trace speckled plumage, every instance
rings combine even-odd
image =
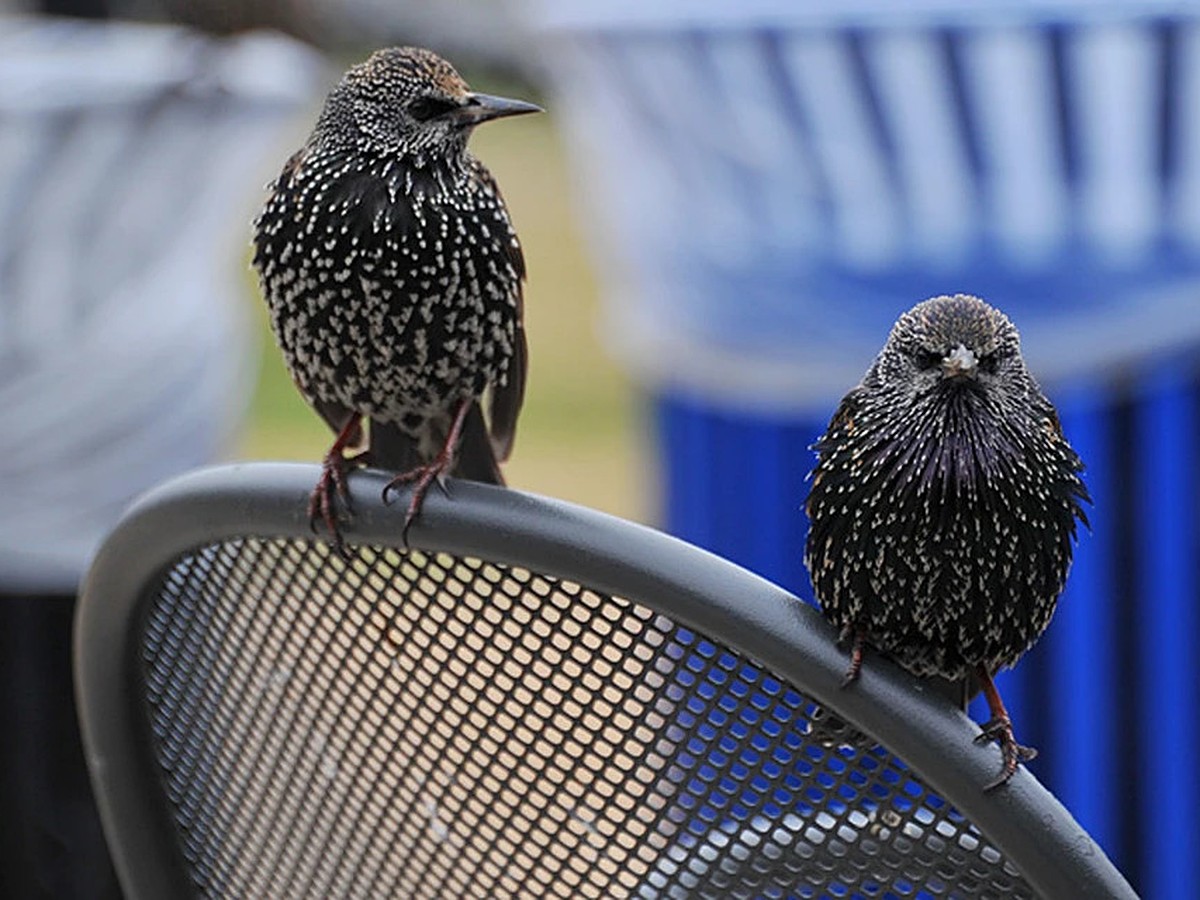
[[[845,396],[816,448],[818,457],[806,506],[811,523],[805,558],[820,607],[831,623],[886,653],[913,674],[961,680],[977,676],[990,692],[990,676],[1002,667],[1013,665],[1047,628],[1069,571],[1077,520],[1086,521],[1081,504],[1089,498],[1080,476],[1083,465],[1064,437],[1055,410],[1023,363],[1017,330],[1003,314],[974,297],[959,295],[929,299],[901,316],[863,381]]]
[[[371,420],[371,463],[397,469],[431,465],[443,449],[442,471],[461,449],[457,473],[500,483],[497,461],[508,457],[525,388],[526,354],[522,315],[523,255],[502,197],[488,169],[466,150],[472,127],[487,119],[537,110],[531,105],[472,93],[452,67],[431,52],[416,48],[384,49],[348,71],[329,96],[309,140],[287,161],[255,223],[255,261],[274,332],[289,370],[302,394],[337,432],[364,416]],[[465,421],[461,448],[447,447],[452,422],[460,411]],[[490,424],[485,427],[477,401],[491,390]],[[326,462],[339,468],[342,447]]]

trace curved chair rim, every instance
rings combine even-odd
[[[1055,797],[1022,766],[1007,785],[990,793],[983,791],[1001,764],[998,748],[973,744],[979,728],[945,699],[884,659],[872,655],[853,688],[840,688],[847,660],[833,629],[816,610],[783,589],[726,560],[656,530],[566,502],[518,491],[451,479],[447,495],[432,490],[409,535],[411,548],[480,558],[551,575],[651,606],[679,623],[717,638],[761,663],[899,756],[921,779],[979,827],[1043,897],[1137,897],[1124,878]],[[113,846],[117,866],[132,880],[147,852],[171,853],[171,825],[130,798],[145,795],[147,748],[130,745],[132,705],[121,691],[131,685],[135,613],[142,593],[172,559],[206,544],[238,537],[311,538],[305,503],[320,470],[309,464],[247,463],[197,470],[149,492],[131,508],[100,550],[86,578],[76,621],[76,675],[84,737],[107,832],[143,831],[138,847]],[[387,506],[380,497],[388,475],[368,469],[349,478],[354,515],[344,533],[348,544],[400,547],[406,495]],[[161,896],[179,892],[183,883],[172,883]]]

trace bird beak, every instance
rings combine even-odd
[[[977,373],[978,361],[974,352],[960,343],[950,354],[943,359],[942,365],[944,378],[975,378]]]
[[[494,119],[543,111],[541,107],[524,101],[477,93],[467,94],[466,103],[450,114],[456,121],[465,125],[474,125]]]

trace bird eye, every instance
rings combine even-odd
[[[458,108],[458,104],[451,100],[434,97],[420,97],[408,105],[407,111],[410,116],[418,121],[424,122],[442,115]]]
[[[918,366],[921,370],[927,370],[935,368],[941,365],[943,358],[941,353],[934,351],[925,350],[917,353],[915,359]]]
[[[1003,349],[998,349],[980,356],[978,360],[978,366],[981,371],[990,374],[995,374],[1003,361],[1011,357],[1012,353]]]

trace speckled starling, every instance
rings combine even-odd
[[[1016,743],[1012,723],[991,678],[1000,668],[1014,665],[1047,628],[1068,574],[1078,519],[1086,524],[1082,503],[1090,500],[1080,474],[1084,466],[1063,435],[1057,414],[1022,361],[1018,331],[1005,315],[973,296],[957,295],[928,299],[901,316],[863,381],[845,396],[816,448],[818,457],[806,506],[811,525],[804,557],[821,610],[854,643],[847,682],[858,676],[864,642],[883,652],[912,673],[966,682],[975,677],[987,697],[991,717],[978,740],[998,740],[1004,758],[1002,774],[989,788],[1005,783],[1021,761],[1035,752]]]
[[[416,483],[405,524],[405,534],[431,483],[449,474],[502,485],[498,464],[510,453],[524,390],[527,357],[522,315],[523,255],[496,181],[466,147],[474,126],[496,118],[538,111],[534,104],[472,92],[451,65],[428,50],[407,47],[381,50],[347,72],[328,97],[310,138],[284,165],[254,226],[254,260],[276,338],[297,388],[337,435],[309,503],[309,519],[326,523],[340,549],[339,502],[348,513],[347,466],[362,462],[399,471],[383,494],[403,483]],[[362,419],[370,421],[369,449],[354,458],[345,454],[363,441]],[[480,406],[488,396],[488,422]]]

